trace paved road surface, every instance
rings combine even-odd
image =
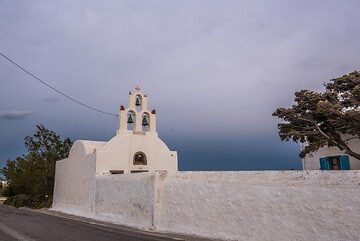
[[[67,218],[50,215],[43,213],[34,212],[29,210],[19,209],[3,205],[0,205],[0,241],[14,241],[18,240],[25,241],[80,241],[84,240],[89,241],[113,241],[117,240],[124,241],[146,241],[187,240],[186,238],[172,238],[169,234],[168,237],[162,237],[156,234],[148,233],[138,230],[124,229],[108,226],[101,226],[82,221],[72,220]]]

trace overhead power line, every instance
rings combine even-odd
[[[0,55],[6,59],[8,61],[17,67],[21,70],[29,75],[41,83],[59,94],[72,101],[84,107],[97,112],[111,116],[117,117],[118,115],[104,111],[101,110],[88,105],[79,101],[68,95],[57,89],[38,77],[33,74],[29,71],[24,68],[11,59],[1,52],[0,51]]]

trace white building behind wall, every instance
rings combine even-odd
[[[323,147],[318,150],[310,154],[306,155],[306,157],[302,159],[303,170],[360,170],[360,160],[357,159],[347,154],[343,151],[336,147]],[[356,138],[350,140],[347,142],[350,148],[354,151],[360,154],[360,139]],[[306,146],[302,144],[301,149],[302,149]]]

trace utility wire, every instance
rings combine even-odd
[[[18,64],[1,52],[0,51],[0,55],[6,59],[8,61],[38,81],[46,86],[51,89],[70,100],[84,107],[97,112],[111,116],[118,117],[118,115],[114,114],[92,107],[77,100],[73,98],[59,90],[52,86],[33,74]]]

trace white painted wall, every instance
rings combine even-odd
[[[95,218],[106,221],[110,221],[140,228],[148,227],[152,227],[154,207],[154,195],[155,191],[154,180],[154,175],[144,174],[137,174],[109,175],[101,175],[97,176],[96,181],[95,210]]]
[[[360,173],[348,172],[332,173],[326,172],[258,172],[185,172],[169,174],[162,182],[158,217],[156,225],[159,231],[177,232],[237,240],[355,240],[360,240],[360,234],[358,228],[360,224]]]
[[[95,195],[89,197],[88,203],[93,203],[94,208],[87,213],[80,215],[147,229],[154,229],[165,232],[173,232],[198,235],[233,240],[343,240],[360,240],[360,233],[358,228],[360,224],[360,171],[264,171],[262,172],[188,172],[168,173],[164,172],[115,175],[102,175],[96,176]],[[56,195],[54,197],[55,209],[68,213],[73,213],[78,207],[78,197],[66,195],[75,200],[65,200]],[[73,201],[75,207],[70,207]],[[68,205],[61,205],[64,201]]]
[[[320,159],[321,157],[334,156],[343,155],[345,151],[341,151],[339,148],[335,147],[322,147],[317,151],[307,155],[303,160],[303,169],[306,170],[319,170],[320,168]],[[353,170],[360,170],[360,160],[357,159],[349,155],[349,161],[350,169]],[[360,139],[353,139],[348,142],[349,147],[354,151],[358,153],[360,153]]]
[[[68,158],[56,162],[56,168],[54,192],[53,205],[52,205],[55,210],[68,210],[74,214],[85,215],[92,211],[95,186],[95,149],[100,148],[105,144],[104,142],[82,141],[76,141],[73,145]]]

